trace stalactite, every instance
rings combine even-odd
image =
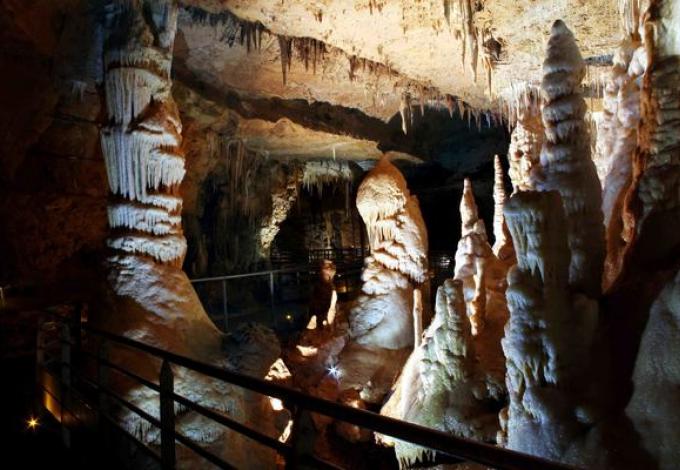
[[[280,51],[280,55],[282,71],[282,76],[283,84],[286,85],[287,79],[287,73],[290,69],[291,65],[292,51],[292,39],[282,35],[277,35]]]
[[[403,92],[401,96],[399,112],[401,117],[402,125],[402,130],[405,135],[408,135],[409,131],[412,127],[413,119],[411,107],[411,95],[407,92]]]
[[[304,189],[311,193],[315,193],[322,198],[324,186],[331,186],[334,188],[343,183],[350,183],[353,178],[352,171],[348,161],[344,160],[334,161],[323,160],[319,161],[310,161],[305,163],[302,185]]]

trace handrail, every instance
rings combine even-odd
[[[89,326],[85,324],[83,330],[106,339],[147,353],[174,364],[258,393],[282,400],[287,407],[297,408],[321,414],[414,444],[433,449],[443,454],[471,461],[501,469],[523,470],[540,469],[569,469],[573,467],[529,455],[458,437],[433,429],[383,416],[373,412],[351,407],[308,395],[296,390],[236,372],[214,366],[143,343]]]
[[[301,265],[297,267],[285,268],[273,270],[260,271],[248,273],[235,274],[202,278],[190,279],[190,283],[195,283],[226,280],[262,276],[273,274],[292,272],[306,272],[310,271],[309,265]]]

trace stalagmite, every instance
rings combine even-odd
[[[532,175],[535,189],[543,191],[558,190],[563,201],[567,224],[569,247],[571,252],[570,281],[571,287],[594,298],[600,294],[605,253],[603,219],[601,209],[601,190],[595,167],[590,157],[590,141],[584,117],[586,105],[579,91],[581,82],[585,72],[585,66],[572,33],[562,21],[558,20],[553,24],[543,67],[543,78],[541,86],[543,101],[542,113],[545,135],[540,157],[541,173]]]
[[[484,272],[487,268],[487,264],[493,263],[495,258],[487,239],[486,231],[483,220],[479,218],[470,180],[466,178],[464,182],[464,189],[460,205],[461,223],[461,238],[458,243],[455,259],[454,279],[462,281],[468,312],[472,326],[472,335],[479,334],[485,322],[486,310],[486,295],[484,291]]]
[[[423,308],[422,293],[421,289],[417,288],[413,290],[413,314],[414,336],[414,347],[418,347],[421,343],[423,330]]]
[[[371,254],[366,260],[362,279],[364,283],[362,288],[363,294],[358,300],[358,305],[351,311],[350,326],[352,339],[361,344],[393,349],[410,346],[413,340],[412,309],[413,285],[424,282],[427,269],[427,238],[424,224],[415,196],[411,196],[403,176],[387,159],[383,158],[361,183],[357,195],[357,207],[366,224]]]
[[[493,223],[494,243],[492,249],[494,253],[499,260],[509,262],[514,257],[514,253],[510,237],[503,213],[503,208],[506,201],[506,194],[504,180],[504,174],[499,155],[496,155],[494,159],[494,185],[493,189],[494,207],[494,216]]]
[[[505,206],[505,214],[517,257],[517,264],[508,273],[508,288],[506,293],[510,315],[502,343],[507,365],[506,383],[510,399],[509,410],[502,412],[508,438],[500,437],[512,449],[560,461],[572,461],[582,464],[583,450],[580,446],[580,438],[590,421],[587,410],[579,406],[577,389],[585,385],[582,378],[597,320],[597,303],[579,294],[570,295],[569,284],[570,251],[568,247],[566,216],[560,196],[556,191],[543,192],[520,192],[512,196]]]
[[[540,153],[544,138],[543,125],[541,119],[539,99],[539,91],[529,86],[519,88],[519,90],[513,87],[509,103],[509,121],[515,121],[515,126],[511,135],[511,140],[508,153],[509,169],[509,174],[513,187],[513,192],[530,190],[534,189],[534,173],[540,170]]]
[[[423,343],[413,351],[396,383],[392,394],[381,410],[382,415],[404,420],[463,437],[486,441],[493,439],[498,425],[493,403],[500,398],[502,391],[486,380],[484,373],[478,367],[475,357],[475,349],[465,304],[461,282],[448,279],[437,291],[435,315],[423,338]],[[432,451],[380,434],[378,441],[394,447],[401,468],[406,468],[433,455]]]
[[[279,353],[276,337],[269,336],[253,347],[259,353],[245,357],[224,357],[222,335],[207,316],[186,275],[180,268],[187,250],[181,224],[182,200],[177,189],[185,174],[179,114],[171,93],[170,74],[177,16],[177,3],[167,0],[121,0],[112,2],[106,7],[106,20],[109,33],[104,54],[104,89],[107,107],[107,121],[101,131],[101,142],[111,195],[108,212],[110,226],[107,288],[98,315],[92,315],[91,321],[104,329],[167,350],[221,366],[264,375]],[[272,415],[262,412],[265,401],[245,395],[242,391],[178,367],[175,372],[175,392],[219,413],[233,414],[238,409],[239,419],[268,432],[273,431]],[[176,416],[177,431],[241,468],[262,468],[273,464],[274,453],[264,451],[254,454],[245,438],[196,414],[184,410]],[[116,379],[110,384],[131,403],[155,417],[159,416],[158,394],[138,384]],[[151,381],[157,381],[160,364],[127,350],[112,348],[112,361]],[[159,432],[136,414],[121,411],[118,417],[122,425],[150,446],[159,445]],[[192,456],[178,447],[178,466],[193,466]],[[246,346],[237,340],[240,349]]]

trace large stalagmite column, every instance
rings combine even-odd
[[[427,270],[427,235],[417,199],[409,193],[403,174],[384,157],[361,183],[357,195],[357,207],[367,227],[371,254],[366,260],[362,278],[364,282],[358,304],[350,314],[350,331],[353,341],[365,345],[391,349],[399,349],[413,345],[412,303],[414,286],[425,281]]]
[[[545,129],[545,139],[540,156],[541,172],[533,176],[536,190],[545,191],[556,190],[560,193],[564,206],[571,259],[569,280],[571,287],[594,298],[600,294],[603,265],[605,255],[603,217],[601,210],[601,189],[595,166],[590,157],[590,140],[584,119],[586,105],[580,93],[580,85],[585,73],[585,65],[572,33],[561,20],[553,24],[544,62],[541,89],[543,100],[542,116]]]
[[[111,231],[107,243],[111,250],[108,260],[108,290],[103,307],[93,312],[93,320],[107,330],[210,363],[262,376],[280,353],[275,337],[265,331],[251,332],[251,345],[240,344],[234,351],[249,350],[258,354],[240,355],[222,351],[222,335],[208,317],[181,266],[186,250],[181,224],[181,198],[177,188],[185,173],[181,141],[181,122],[171,91],[170,73],[178,5],[172,0],[115,0],[106,5],[108,34],[104,54],[104,80],[108,119],[100,134],[111,194],[108,210]],[[242,390],[180,368],[175,368],[175,392],[219,413],[231,414],[239,421],[272,433],[272,410],[267,400],[245,394]],[[178,408],[176,422],[177,431],[240,468],[268,468],[275,464],[273,452],[255,448],[247,439],[196,414]],[[135,405],[153,416],[159,417],[158,393],[136,383],[127,383],[116,378],[111,385]],[[112,349],[111,359],[150,381],[157,381],[160,364],[148,357],[120,349]],[[122,411],[118,418],[122,425],[149,445],[159,445],[159,431],[135,414]],[[196,455],[178,446],[178,467],[196,467]]]
[[[115,295],[112,302],[119,311],[106,320],[108,327],[179,352],[203,356],[210,351],[219,351],[220,334],[205,313],[181,267],[187,248],[181,225],[181,198],[177,189],[185,173],[184,156],[181,150],[181,124],[177,108],[171,94],[170,73],[178,7],[173,1],[113,1],[107,8],[110,33],[106,42],[104,55],[107,122],[101,133],[101,140],[112,197],[108,209],[111,232],[107,242],[112,251],[108,259],[110,284]],[[200,341],[192,340],[193,335],[202,337]]]
[[[518,263],[508,272],[508,287],[506,293],[510,315],[502,345],[506,358],[507,370],[506,381],[510,402],[507,414],[507,445],[512,449],[556,460],[574,460],[579,464],[583,454],[579,439],[590,419],[579,406],[578,398],[587,359],[597,319],[597,304],[580,295],[572,296],[569,287],[570,252],[568,248],[566,224],[562,200],[556,191],[544,192],[520,192],[511,197],[505,208],[506,219],[511,232]]]

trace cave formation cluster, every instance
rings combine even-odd
[[[617,467],[628,452],[637,461],[651,458],[669,469],[677,456],[677,431],[667,424],[679,411],[672,391],[679,380],[671,365],[677,336],[677,296],[677,278],[669,271],[640,309],[627,314],[649,316],[645,329],[616,338],[611,332],[632,285],[642,282],[650,260],[663,260],[678,246],[673,235],[678,206],[676,181],[678,90],[678,44],[669,26],[680,10],[673,2],[653,2],[627,16],[625,32],[604,87],[604,108],[597,132],[591,138],[587,104],[580,90],[587,69],[571,30],[559,19],[551,27],[540,85],[519,88],[507,110],[512,131],[508,162],[513,193],[506,196],[502,158],[495,158],[493,246],[478,213],[471,180],[465,179],[460,207],[461,237],[456,250],[454,276],[437,289],[432,318],[423,318],[422,290],[427,288],[427,234],[417,198],[411,195],[403,175],[384,157],[364,179],[357,191],[357,208],[366,225],[370,252],[364,263],[362,293],[349,312],[330,360],[340,389],[359,393],[352,403],[382,404],[382,414],[553,460],[585,466]],[[161,329],[185,323],[184,334],[161,346],[263,375],[280,351],[246,357],[234,348],[225,360],[218,333],[210,323],[178,267],[187,248],[180,226],[178,185],[184,176],[180,119],[168,85],[176,9],[169,4],[151,8],[152,15],[143,17],[135,7],[120,7],[109,14],[116,27],[108,39],[104,63],[108,122],[101,134],[112,199],[109,207],[110,285],[120,313],[109,327],[137,338],[158,342]],[[256,171],[257,159],[249,158],[241,143],[224,143],[229,164],[230,204],[249,207],[248,187],[240,187],[242,172]],[[252,403],[232,390],[203,385],[216,395],[201,394],[203,400],[252,420],[263,413],[263,403]],[[352,180],[347,165],[311,162],[296,176],[306,189],[320,191],[330,180]],[[323,46],[279,36],[284,85],[294,49],[315,69],[327,51]],[[393,447],[403,467],[433,455],[428,450],[380,435],[377,442]],[[617,343],[638,336],[640,352],[626,364],[616,364]],[[404,91],[399,102],[403,133],[409,134],[414,120],[411,93]],[[172,293],[160,297],[181,299],[179,303],[149,302],[140,286],[165,290],[173,278]],[[629,401],[602,400],[625,382],[626,374],[633,374]],[[462,38],[471,44],[470,66],[476,74],[477,39],[467,20]],[[241,27],[241,41],[260,48],[262,29]],[[642,437],[637,441],[623,431],[619,423],[628,421]],[[350,75],[368,63],[350,60]],[[260,331],[242,336],[245,343],[268,333]],[[321,326],[306,335],[326,335],[316,346],[329,339]],[[191,346],[193,334],[202,336],[200,351]],[[287,198],[280,219],[288,212],[296,194]],[[186,385],[187,393],[198,393],[196,382]],[[143,407],[146,397],[128,391]],[[268,247],[276,233],[265,235]],[[451,113],[456,101],[446,98]]]
[[[200,1],[124,0],[103,2],[101,29],[101,125],[97,133],[107,182],[105,276],[98,288],[97,304],[90,321],[100,328],[217,366],[297,387],[307,393],[462,437],[585,468],[675,468],[680,458],[680,217],[680,0],[620,0],[621,38],[602,79],[594,88],[577,37],[562,19],[551,23],[539,81],[514,82],[496,95],[494,72],[508,58],[481,1],[444,0],[437,32],[448,26],[457,44],[455,63],[476,89],[479,64],[485,72],[479,84],[485,108],[442,91],[429,80],[415,80],[389,62],[360,56],[315,38],[295,36],[265,26],[253,12],[246,20],[232,13],[203,10]],[[332,285],[336,266],[326,263],[312,308],[320,321],[283,346],[272,329],[248,323],[225,335],[206,312],[185,270],[193,275],[244,270],[267,263],[284,222],[298,209],[303,194],[320,199],[341,187],[344,213],[361,217],[368,245],[357,299],[344,303]],[[461,178],[460,229],[451,277],[435,287],[430,271],[427,232],[420,201],[395,162],[416,150],[433,109],[477,128],[507,126],[510,139],[508,152],[493,159],[493,222],[488,232],[480,210],[483,184],[472,176]],[[350,84],[365,83],[360,94],[395,125],[323,103],[300,104],[298,100],[263,101],[244,93],[216,97],[209,85],[197,92],[186,85],[193,59],[183,55],[193,29],[210,26],[229,49],[240,44],[251,55],[275,51],[277,78],[273,94],[301,86],[295,62],[316,78],[339,68]],[[266,398],[176,367],[175,392],[277,439],[286,440],[292,425],[291,411]],[[239,468],[276,468],[277,456],[236,433],[176,404],[177,430]],[[329,429],[346,440],[393,448],[402,469],[436,457],[433,450],[314,416],[318,447],[330,458]],[[298,121],[315,121],[306,137],[323,139],[347,125],[349,137],[343,136],[281,163],[248,131],[243,118],[278,145],[300,138]],[[120,378],[111,385],[137,407],[158,418],[158,393]],[[149,380],[157,379],[161,365],[118,347],[111,349],[111,359]],[[160,433],[133,413],[121,411],[116,418],[143,443],[158,446]],[[361,4],[374,15],[388,14],[394,6],[383,0],[370,0]],[[200,168],[190,176],[187,137],[200,142],[192,159]],[[192,467],[195,457],[185,449],[178,454],[178,466]],[[595,110],[587,98],[602,91],[602,110]],[[329,17],[317,7],[312,20],[322,25]],[[265,107],[273,126],[253,117]],[[82,98],[87,86],[74,81],[73,92]],[[210,224],[215,228],[209,243],[201,231]],[[402,7],[403,35],[407,33],[406,15],[414,10]],[[192,24],[181,35],[177,19]],[[358,170],[367,170],[355,191]],[[188,102],[202,111],[179,109]],[[219,68],[207,73],[218,82]],[[267,78],[251,77],[260,86]]]

